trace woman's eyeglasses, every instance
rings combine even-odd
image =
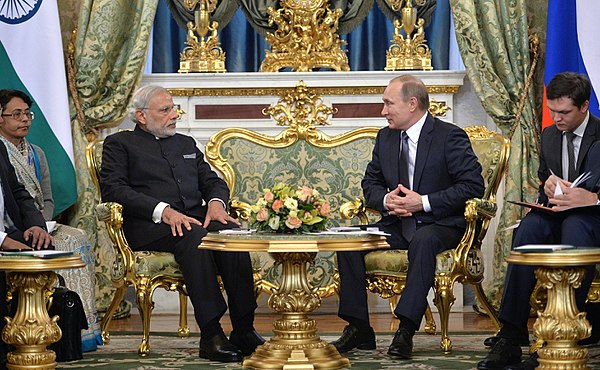
[[[21,120],[25,117],[28,120],[34,120],[35,115],[34,112],[28,111],[19,110],[15,110],[11,113],[2,114],[2,116],[11,117],[16,120]]]

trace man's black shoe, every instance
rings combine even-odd
[[[252,354],[256,349],[260,345],[264,344],[265,341],[254,329],[243,334],[238,334],[237,332],[233,331],[230,336],[229,341],[238,348],[239,348],[244,356],[248,356]]]
[[[515,365],[506,366],[503,370],[532,370],[536,369],[539,365],[538,360],[538,356],[537,352],[536,352],[532,354],[524,361]]]
[[[411,358],[412,354],[413,346],[413,336],[407,330],[403,328],[399,328],[395,334],[393,339],[389,347],[387,354],[394,357],[403,359],[407,359]]]
[[[243,356],[241,352],[237,347],[230,343],[224,334],[220,333],[210,339],[200,338],[199,355],[200,357],[214,361],[223,362],[242,362]]]
[[[351,325],[346,325],[340,338],[330,343],[335,346],[339,353],[345,353],[350,351],[355,348],[363,350],[372,350],[376,348],[375,335],[373,329],[369,327],[369,331],[359,331],[359,329]]]
[[[486,338],[483,343],[486,347],[493,347],[495,344],[500,338],[499,336],[492,336]],[[519,345],[522,346],[529,346],[529,340],[528,335],[524,336],[519,339]]]
[[[507,339],[500,337],[494,346],[490,350],[486,357],[476,365],[478,370],[495,370],[502,369],[507,366],[517,364],[520,362],[522,353],[520,346],[514,344]]]

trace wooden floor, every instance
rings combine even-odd
[[[460,313],[451,313],[449,330],[452,332],[494,332],[495,328],[491,320],[474,312],[464,312]],[[331,314],[320,314],[316,313],[310,316],[317,320],[318,330],[324,333],[341,333],[346,323],[335,315]],[[153,314],[151,320],[151,331],[156,332],[176,332],[178,321],[178,316],[174,314]],[[371,314],[371,324],[376,332],[392,332],[397,329],[399,321],[393,318],[391,314],[387,313],[380,313],[376,314]],[[142,326],[139,314],[133,314],[129,318],[112,321],[109,330],[112,331],[142,331]],[[257,314],[255,318],[255,328],[261,333],[267,334],[271,332],[273,320],[279,316],[268,314]],[[198,333],[199,331],[193,316],[189,314],[188,323],[192,333]],[[228,334],[231,330],[230,319],[226,316],[221,321],[224,331]],[[438,332],[440,328],[437,313],[433,313],[437,323]]]

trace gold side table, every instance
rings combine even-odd
[[[591,336],[591,326],[584,312],[579,312],[576,303],[574,289],[580,287],[585,275],[585,271],[582,266],[600,263],[600,248],[579,248],[572,250],[564,250],[545,253],[535,252],[518,252],[512,251],[507,258],[508,263],[538,266],[535,271],[536,277],[541,285],[547,289],[547,302],[544,312],[538,311],[538,316],[533,327],[535,335],[540,339],[545,341],[546,345],[538,350],[539,360],[539,369],[590,369],[587,365],[588,357],[588,350],[578,345],[578,341]]]
[[[0,270],[6,271],[7,291],[9,295],[13,292],[18,291],[18,306],[14,318],[0,318],[6,319],[7,323],[2,333],[2,341],[15,346],[15,350],[7,354],[7,368],[12,370],[51,369],[56,369],[56,354],[45,347],[61,339],[62,332],[57,324],[58,316],[50,318],[46,308],[46,298],[53,290],[56,280],[56,275],[52,270],[84,267],[85,263],[79,255],[66,257],[46,259],[29,257],[0,257]]]
[[[315,320],[309,318],[308,314],[320,307],[321,301],[316,288],[311,287],[307,278],[307,264],[313,261],[318,251],[352,251],[390,248],[384,237],[364,234],[358,235],[309,235],[275,234],[227,235],[209,233],[203,240],[200,247],[221,251],[256,251],[269,252],[276,262],[282,265],[281,281],[279,287],[274,289],[268,301],[270,309],[282,315],[280,319],[273,321],[274,336],[243,361],[243,368],[264,369],[340,369],[350,365],[349,359],[340,355],[334,346],[320,339],[317,333],[317,325]]]

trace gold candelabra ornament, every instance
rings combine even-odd
[[[218,38],[218,22],[214,21],[210,22],[210,15],[216,8],[219,0],[184,0],[185,7],[190,11],[194,11],[194,22],[191,21],[187,23],[187,37],[186,46],[180,55],[180,64],[179,73],[198,72],[226,72],[225,65],[225,54],[220,45]]]
[[[391,40],[392,44],[386,54],[386,71],[397,70],[432,70],[431,61],[431,51],[426,43],[424,28],[424,18],[417,18],[417,10],[412,6],[413,0],[386,0],[395,12],[404,4],[401,15],[401,22],[398,18],[394,20],[394,38]],[[420,6],[425,4],[427,0],[415,0],[416,4]],[[402,29],[405,34],[400,33]]]
[[[339,71],[349,71],[348,58],[340,46],[346,43],[340,39],[337,33],[339,19],[342,14],[342,9],[331,10],[328,0],[281,0],[281,9],[275,10],[272,6],[267,9],[269,16],[269,25],[277,24],[276,33],[268,33],[266,39],[271,46],[271,51],[266,50],[266,55],[260,69],[261,72],[276,72],[284,68],[290,68],[294,71],[304,72],[311,71],[315,68],[329,68]]]

